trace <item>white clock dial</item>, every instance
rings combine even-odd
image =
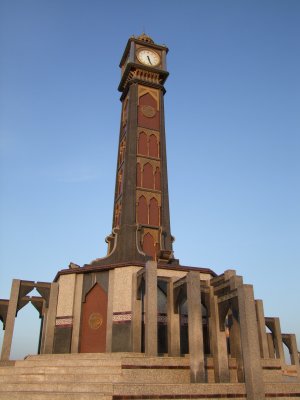
[[[142,49],[137,53],[137,57],[140,62],[146,65],[151,66],[157,66],[160,62],[160,55],[155,52],[151,50],[146,49]]]

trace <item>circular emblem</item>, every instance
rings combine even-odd
[[[103,318],[101,314],[99,313],[92,313],[90,316],[88,321],[89,325],[90,328],[96,330],[100,328],[103,322]]]
[[[156,112],[156,111],[153,106],[147,105],[143,105],[141,109],[143,115],[149,118],[151,118],[155,116]]]

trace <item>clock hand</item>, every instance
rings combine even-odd
[[[147,56],[148,59],[150,64],[152,65],[152,63],[149,56]]]

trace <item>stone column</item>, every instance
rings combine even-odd
[[[133,352],[141,352],[141,340],[142,318],[142,304],[141,300],[138,295],[137,280],[137,273],[133,273],[132,278],[132,310],[131,333],[131,339],[132,345],[131,347]]]
[[[46,354],[52,354],[53,352],[53,346],[54,336],[56,317],[57,306],[58,290],[58,283],[54,281],[51,285],[49,301],[49,305],[48,307],[46,323],[45,332],[45,337],[43,349],[43,353]]]
[[[115,272],[114,268],[109,271],[108,293],[107,317],[106,346],[106,352],[112,352],[112,339],[113,319],[113,308],[114,290]]]
[[[39,348],[38,350],[38,354],[43,354],[44,352],[45,340],[48,314],[48,310],[49,306],[49,304],[47,309],[46,307],[46,303],[47,302],[43,301],[42,314],[40,318],[41,318],[40,338]]]
[[[290,344],[289,350],[291,359],[291,364],[297,366],[298,369],[299,367],[299,358],[297,346],[296,338],[295,334],[289,334],[289,338]]]
[[[243,285],[237,288],[239,314],[241,338],[244,364],[245,381],[247,396],[247,400],[264,400],[265,396],[263,378],[263,373],[261,365],[260,352],[258,334],[258,329],[256,317],[255,303],[252,285]]]
[[[275,317],[277,318],[273,318],[273,332],[274,342],[276,354],[276,358],[279,358],[283,366],[285,363],[285,358],[284,354],[282,338],[281,333],[280,322],[279,318]]]
[[[240,330],[238,319],[238,312],[237,307],[232,307],[232,313],[228,315],[229,331],[230,353],[232,357],[236,358],[237,368],[237,374],[238,382],[244,382],[245,379],[244,374],[244,370],[242,350]]]
[[[193,271],[188,272],[186,277],[188,312],[188,327],[189,349],[190,363],[191,383],[204,383],[205,381],[204,349],[203,342],[202,317],[201,300],[200,277],[199,272]]]
[[[153,261],[147,261],[145,268],[145,332],[145,354],[148,356],[157,356],[157,262]]]
[[[269,357],[274,359],[275,357],[274,343],[273,338],[273,334],[268,332],[267,335],[268,349],[269,353]]]
[[[256,313],[257,319],[258,330],[260,349],[260,353],[262,358],[269,358],[269,353],[267,336],[266,331],[265,320],[264,313],[263,304],[262,300],[255,300]]]
[[[213,356],[214,366],[215,382],[218,383],[230,382],[229,368],[228,361],[227,347],[226,336],[226,332],[220,330],[219,315],[218,305],[216,296],[214,294],[214,288],[210,286],[210,310],[209,327],[210,345]]]
[[[81,316],[82,304],[83,282],[83,274],[76,274],[75,292],[74,296],[73,315],[73,327],[72,334],[71,349],[71,353],[78,353],[79,349],[80,329]]]
[[[174,310],[174,282],[177,278],[171,278],[168,282],[167,289],[167,307],[168,339],[168,355],[176,357],[176,356],[180,356],[180,316],[178,310]]]
[[[8,307],[6,322],[5,331],[3,339],[2,349],[1,356],[1,360],[9,360],[10,357],[11,347],[13,335],[15,319],[17,312],[18,300],[21,280],[13,279]]]

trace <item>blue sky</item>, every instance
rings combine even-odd
[[[185,265],[209,267],[219,274],[228,269],[236,269],[246,283],[254,284],[255,296],[264,300],[265,316],[280,316],[283,332],[296,332],[300,348],[299,282],[300,278],[300,77],[300,2],[291,0],[227,1],[140,1],[26,0],[1,0],[0,5],[0,140],[1,161],[0,182],[1,193],[0,212],[0,298],[8,298],[12,279],[52,281],[57,271],[68,266],[70,260],[81,265],[106,254],[105,236],[111,231],[113,198],[120,114],[118,86],[120,73],[118,65],[128,38],[145,30],[156,42],[169,46],[168,65],[170,76],[166,84],[165,102],[171,225],[176,241],[174,245],[175,255]],[[29,305],[18,314],[12,357],[18,357],[35,351],[39,321],[35,310]]]

